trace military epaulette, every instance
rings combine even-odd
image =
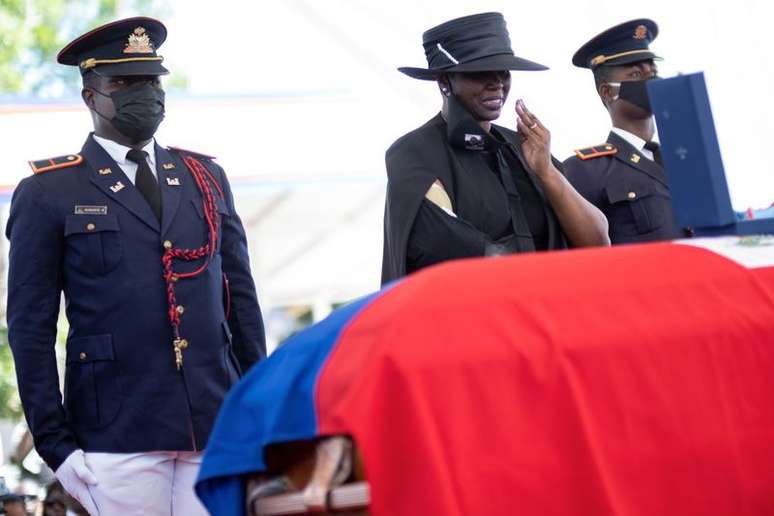
[[[37,174],[70,167],[78,165],[83,162],[83,157],[78,154],[71,154],[58,157],[47,159],[32,161],[28,162],[34,173]]]
[[[170,146],[166,148],[170,151],[185,154],[192,156],[196,158],[208,160],[212,160],[216,159],[215,157],[201,153],[177,147]]]
[[[618,150],[614,145],[607,143],[575,150],[575,155],[582,160],[587,160],[610,155],[616,154]]]

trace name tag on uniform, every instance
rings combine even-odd
[[[107,206],[85,205],[76,205],[74,208],[74,214],[79,215],[107,215]]]

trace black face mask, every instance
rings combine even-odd
[[[91,88],[95,92],[112,99],[116,113],[114,118],[108,119],[96,110],[97,114],[107,120],[122,134],[134,142],[140,142],[151,138],[164,118],[165,112],[165,94],[163,90],[149,82],[137,82],[125,88],[113,92],[108,95],[98,90]]]
[[[614,86],[619,86],[619,91],[618,98],[639,107],[649,113],[652,113],[651,105],[647,89],[647,80],[642,80],[638,81],[623,81],[619,83],[609,83]],[[657,79],[649,79],[653,81]]]

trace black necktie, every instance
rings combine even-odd
[[[655,163],[663,167],[662,156],[659,143],[654,141],[649,141],[645,143],[644,148],[651,151],[653,154]]]
[[[135,186],[142,194],[150,206],[158,220],[161,220],[161,196],[159,187],[154,175],[147,161],[147,152],[135,149],[131,149],[127,154],[127,159],[138,165],[135,181]]]

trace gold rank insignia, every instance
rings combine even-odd
[[[637,163],[641,160],[640,155],[636,154],[632,154],[630,158],[630,161],[634,163]]]
[[[575,150],[575,155],[582,160],[587,160],[605,156],[608,156],[616,154],[618,150],[614,145],[607,143]]]
[[[126,53],[153,53],[153,48],[151,40],[143,27],[138,27],[134,29],[133,33],[129,35],[127,44],[123,52]]]
[[[107,167],[108,168],[102,168],[98,170],[98,174],[101,175],[108,175],[112,174],[112,172],[111,168]]]
[[[641,40],[646,38],[648,33],[647,31],[647,27],[644,25],[640,25],[636,27],[633,37],[634,39]]]
[[[165,163],[161,165],[164,170],[168,170],[176,168],[174,163]]]

